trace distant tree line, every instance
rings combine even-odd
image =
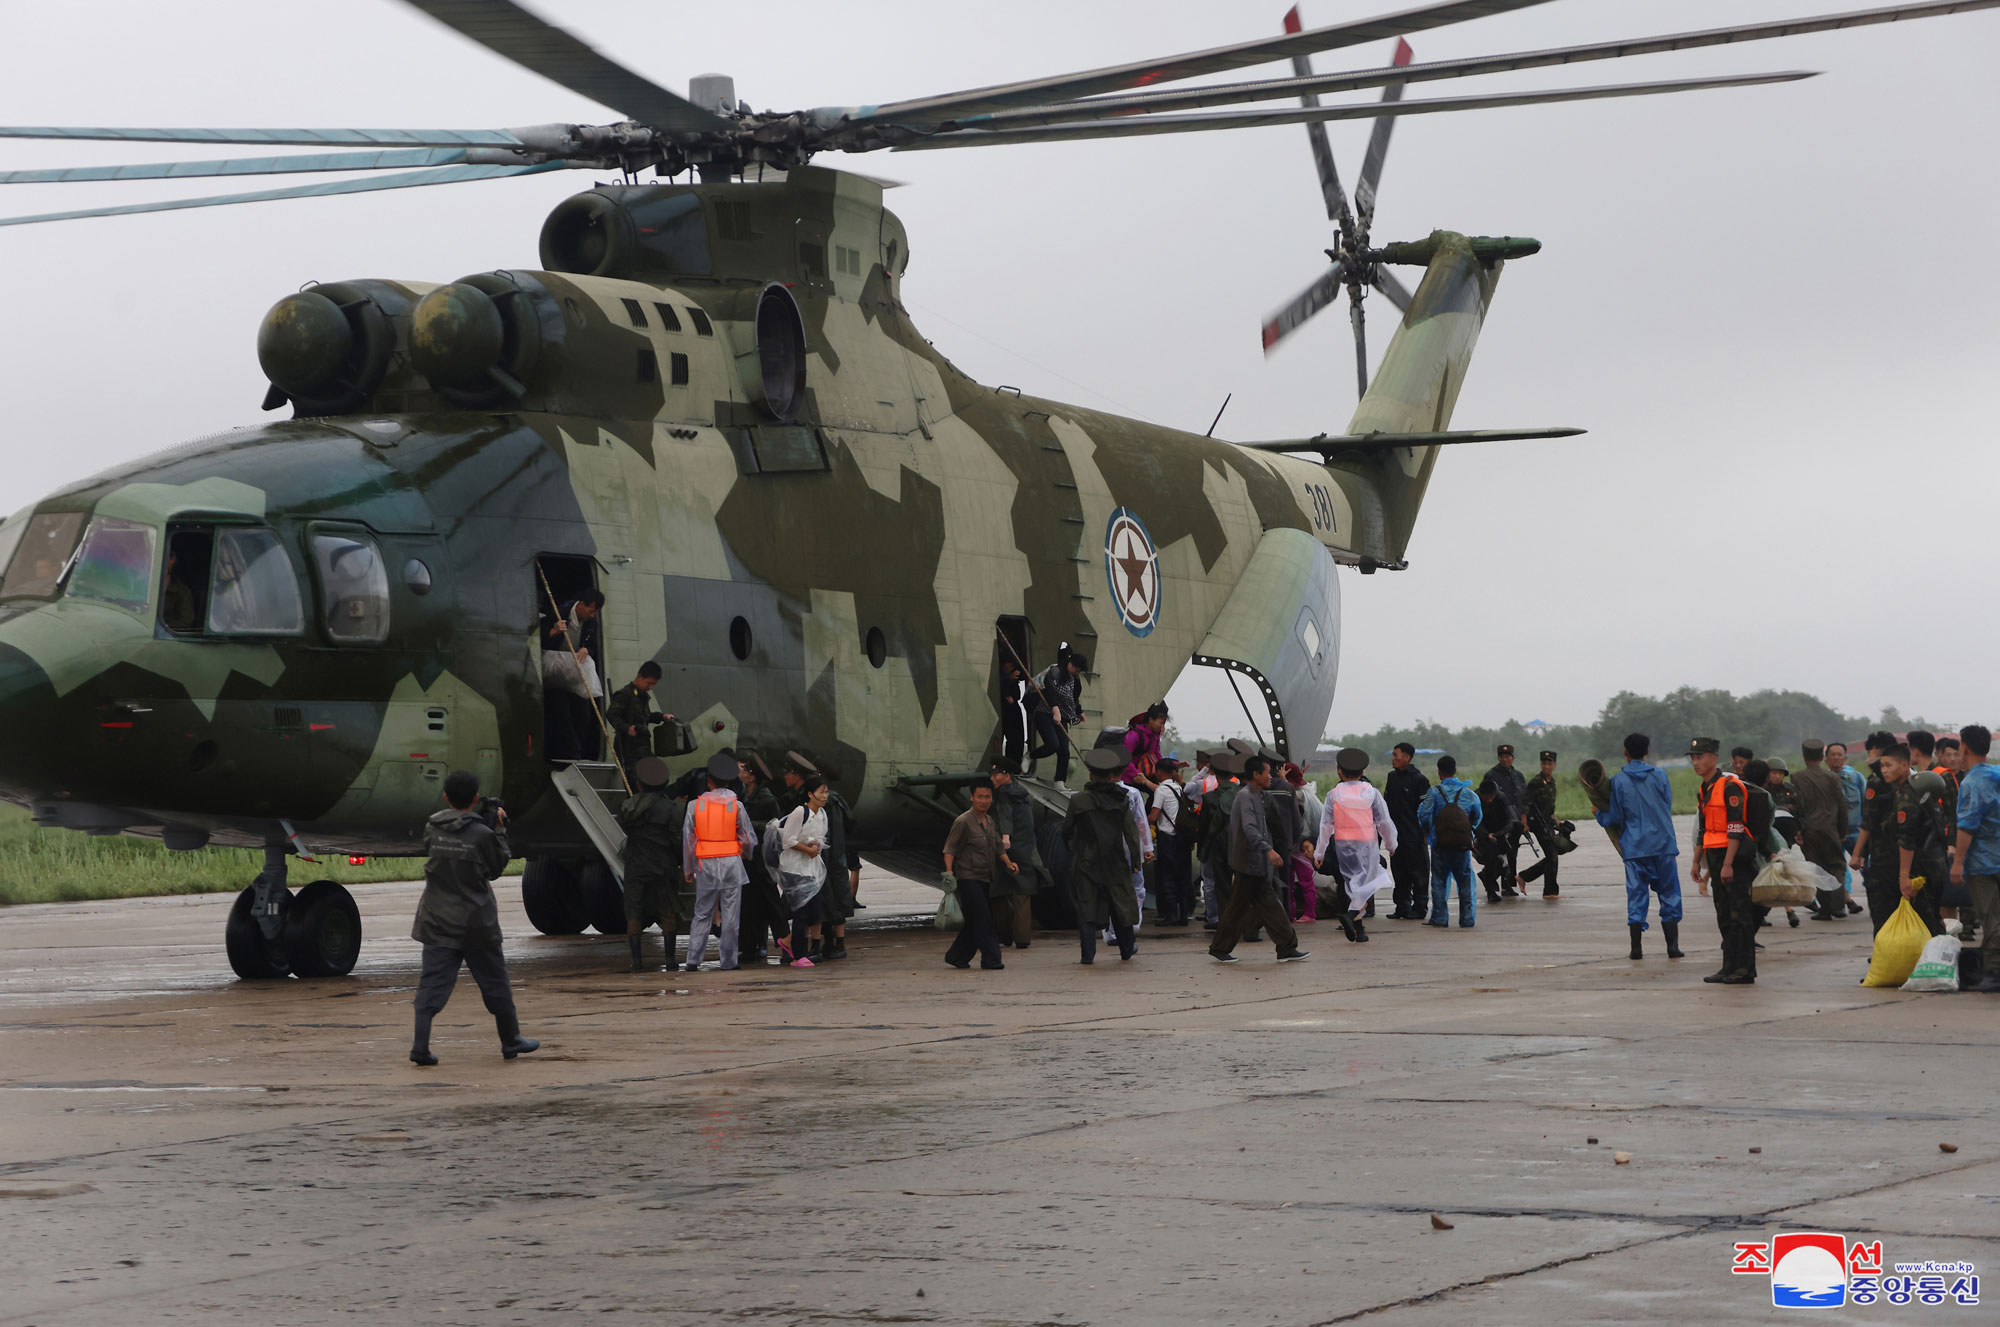
[[[1435,748],[1476,763],[1490,758],[1498,744],[1513,743],[1522,762],[1531,766],[1539,749],[1555,749],[1565,769],[1588,757],[1622,763],[1622,738],[1634,731],[1649,734],[1656,759],[1683,755],[1692,736],[1720,737],[1725,750],[1741,744],[1757,752],[1796,756],[1802,738],[1852,741],[1879,727],[1894,730],[1925,726],[1921,717],[1906,719],[1892,707],[1878,717],[1844,715],[1815,696],[1799,691],[1763,690],[1739,697],[1725,691],[1684,687],[1658,698],[1623,690],[1604,704],[1594,724],[1557,724],[1532,734],[1520,720],[1511,719],[1495,727],[1450,728],[1437,723],[1386,724],[1373,732],[1329,735],[1324,746],[1358,746],[1378,757],[1405,740],[1421,750]]]

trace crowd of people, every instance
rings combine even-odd
[[[1453,756],[1438,756],[1435,785],[1417,768],[1411,744],[1396,746],[1380,791],[1368,779],[1369,753],[1348,747],[1335,756],[1336,782],[1320,797],[1301,767],[1256,744],[1234,739],[1185,763],[1161,749],[1169,708],[1160,701],[1079,751],[1088,779],[1070,795],[1058,831],[1082,964],[1094,964],[1101,942],[1132,960],[1149,896],[1159,929],[1190,928],[1200,912],[1214,960],[1236,964],[1241,941],[1268,938],[1281,964],[1306,960],[1300,929],[1327,917],[1354,943],[1367,943],[1378,892],[1391,894],[1391,918],[1450,928],[1476,927],[1479,905],[1524,896],[1533,883],[1553,901],[1575,826],[1557,816],[1557,752],[1542,750],[1534,777],[1516,769],[1514,747],[1503,744],[1476,786],[1461,778]],[[1865,743],[1866,775],[1850,764],[1844,743],[1806,740],[1796,773],[1786,759],[1735,747],[1725,768],[1717,738],[1694,738],[1687,757],[1699,781],[1688,878],[1714,902],[1722,962],[1704,982],[1743,986],[1757,980],[1757,929],[1772,924],[1752,885],[1776,856],[1794,849],[1819,872],[1810,918],[1833,924],[1865,909],[1877,932],[1905,899],[1934,935],[1955,930],[1986,959],[1980,991],[2000,991],[2000,768],[1987,764],[1992,734],[1976,724],[1953,735],[1872,733]],[[577,688],[592,722],[565,697],[552,727],[572,759],[589,757],[593,729],[605,733],[633,791],[619,810],[631,970],[649,971],[643,931],[660,926],[666,970],[700,971],[713,933],[721,970],[778,959],[800,969],[846,958],[845,924],[861,905],[852,811],[808,757],[787,751],[778,780],[755,752],[721,752],[677,783],[652,749],[654,664],[603,704]],[[944,961],[957,969],[1004,970],[1003,948],[1032,944],[1034,897],[1056,888],[1022,762],[1056,757],[1056,786],[1065,785],[1087,659],[1068,650],[1033,680],[1017,663],[1005,669],[1018,716],[1003,723],[1001,755],[964,786],[969,807],[948,828],[940,882],[962,919]],[[508,984],[491,884],[508,862],[504,810],[479,796],[477,778],[461,770],[445,780],[447,806],[426,825],[426,884],[412,934],[425,948],[411,1061],[435,1065],[428,1034],[463,965],[471,968],[509,1059],[539,1046],[521,1035]],[[1653,762],[1647,734],[1624,739],[1625,766],[1612,773],[1586,760],[1578,778],[1624,865],[1630,957],[1639,961],[1655,904],[1669,959],[1680,959],[1683,912],[1671,779]],[[580,601],[555,619],[550,642],[587,666],[581,645],[594,605]],[[685,954],[677,955],[683,882],[693,885]],[[1524,843],[1539,859],[1521,870]]]

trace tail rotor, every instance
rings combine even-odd
[[[1328,215],[1335,228],[1335,246],[1327,250],[1331,268],[1263,324],[1263,349],[1268,356],[1281,341],[1338,298],[1342,286],[1346,289],[1355,344],[1358,395],[1366,395],[1369,381],[1365,303],[1369,290],[1379,291],[1403,312],[1409,307],[1410,294],[1400,281],[1380,269],[1369,246],[1380,181],[1396,117],[1387,113],[1376,117],[1351,209],[1322,122],[1307,123],[1309,140]],[[1399,38],[1390,68],[1410,65],[1414,54],[1407,41]],[[1385,83],[1380,100],[1385,107],[1402,100],[1404,82]],[[1311,55],[1300,54],[1291,60],[1298,78],[1313,78]],[[1296,6],[1285,15],[1285,32],[1298,33],[1302,27]],[[1314,92],[1301,94],[1301,104],[1309,109],[1320,104]]]

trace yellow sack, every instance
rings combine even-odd
[[[1928,927],[1913,909],[1908,899],[1904,899],[1875,937],[1872,957],[1863,985],[1873,987],[1901,987],[1916,967],[1931,936]]]

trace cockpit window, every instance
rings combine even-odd
[[[63,569],[76,545],[84,520],[83,512],[40,513],[29,519],[8,564],[4,580],[0,580],[0,599],[25,598],[53,598]]]
[[[365,534],[321,530],[313,532],[311,545],[321,585],[323,621],[328,637],[337,643],[374,644],[387,639],[390,607],[387,575],[378,548]]]
[[[152,526],[102,516],[93,519],[78,551],[67,584],[67,595],[107,602],[135,612],[144,610],[151,598],[155,530]]]
[[[219,635],[294,635],[303,629],[303,610],[293,567],[277,536],[270,530],[254,528],[224,528],[216,530],[207,617],[208,631]]]

